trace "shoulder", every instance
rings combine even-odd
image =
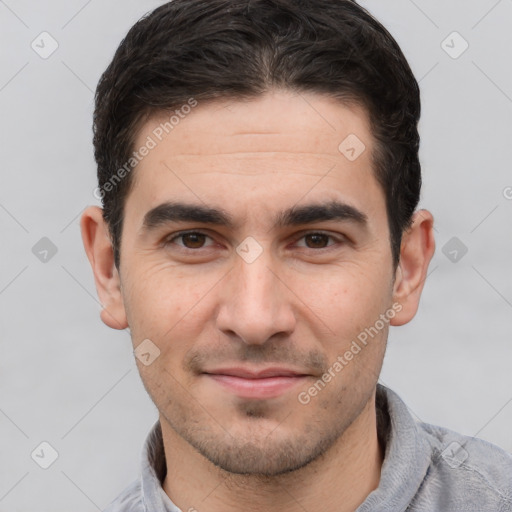
[[[129,485],[113,502],[111,502],[103,512],[145,512],[142,501],[141,485],[140,480],[136,480]]]
[[[424,495],[430,499],[431,505],[435,504],[446,507],[464,506],[463,510],[491,510],[512,511],[512,454],[484,440],[463,435],[442,427],[419,422],[418,427],[424,434],[431,446],[432,461],[423,484]]]

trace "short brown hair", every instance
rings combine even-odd
[[[193,98],[199,102],[225,98],[239,99],[256,97],[276,87],[302,92],[314,92],[363,105],[368,113],[376,145],[373,157],[376,177],[385,192],[392,254],[395,265],[399,262],[402,232],[408,228],[419,200],[421,184],[421,170],[418,154],[420,141],[417,126],[420,115],[420,96],[418,84],[398,44],[384,27],[353,0],[173,0],[145,16],[131,28],[117,50],[111,63],[103,74],[96,90],[94,120],[94,146],[104,217],[111,235],[116,267],[119,268],[124,204],[133,179],[130,172],[114,186],[107,186],[130,158],[138,129],[151,115],[179,108]]]

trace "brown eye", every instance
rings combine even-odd
[[[206,243],[210,237],[204,233],[198,232],[190,232],[186,233],[179,233],[174,236],[164,244],[168,246],[173,245],[177,245],[182,248],[185,249],[195,250],[204,248],[209,246]],[[177,242],[181,239],[181,243]]]
[[[181,235],[184,245],[188,248],[192,249],[196,249],[200,248],[204,245],[206,236],[200,233],[191,233],[187,234]]]
[[[311,234],[305,235],[305,240],[309,240],[311,243],[306,245],[310,248],[318,249],[319,248],[324,248],[328,246],[328,241],[331,237],[327,235],[319,233],[315,233]]]

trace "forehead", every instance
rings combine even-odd
[[[139,131],[134,146],[135,150],[152,146],[135,168],[130,195],[146,210],[168,200],[171,195],[217,204],[214,197],[228,197],[234,205],[239,199],[234,194],[251,194],[243,199],[255,202],[282,205],[287,199],[297,202],[306,195],[336,199],[336,191],[352,197],[352,203],[372,198],[382,200],[382,192],[374,177],[372,159],[374,145],[366,110],[360,106],[346,104],[324,95],[286,91],[274,91],[255,99],[247,100],[226,100],[209,102],[153,116]]]
[[[186,103],[169,113],[162,112],[152,117],[139,132],[135,146],[142,144],[149,133],[158,143],[188,146],[188,154],[212,154],[218,151],[228,153],[235,141],[242,152],[245,148],[263,151],[281,151],[289,149],[296,151],[314,149],[314,153],[339,156],[339,145],[349,133],[356,135],[366,145],[372,145],[372,138],[366,109],[354,103],[348,104],[324,95],[309,93],[301,93],[285,90],[276,90],[253,99],[241,100],[221,100],[196,103],[195,107],[190,108]]]

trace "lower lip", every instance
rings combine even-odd
[[[303,383],[307,376],[281,376],[262,378],[251,379],[226,375],[212,374],[205,374],[226,389],[236,395],[243,398],[255,398],[264,399],[277,397],[288,391],[300,383]]]

